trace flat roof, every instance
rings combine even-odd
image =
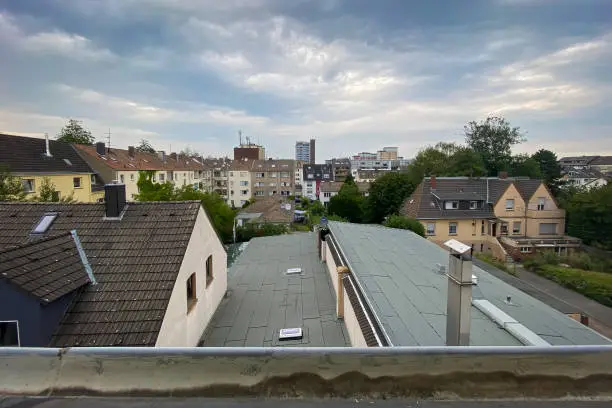
[[[351,346],[343,321],[336,319],[333,287],[324,265],[318,259],[315,235],[311,232],[269,237],[254,238],[228,270],[228,297],[223,300],[205,333],[200,345],[206,347],[241,347],[245,346],[264,347],[279,347],[288,346],[311,347],[319,346],[332,347]],[[279,341],[278,336],[281,328],[303,328],[303,339]],[[288,268],[302,268],[301,274],[293,275],[285,274]]]
[[[352,273],[361,286],[363,293],[388,336],[393,346],[443,346],[445,342],[446,325],[447,277],[439,271],[439,264],[448,267],[448,252],[432,242],[425,239],[410,231],[370,225],[330,222],[328,227],[346,258]],[[474,265],[473,272],[478,278],[478,285],[473,287],[473,298],[487,300],[552,345],[610,345],[611,341],[587,327]],[[472,306],[470,345],[489,346],[501,346],[522,345],[510,333],[500,327],[477,309]],[[508,295],[511,299],[510,303],[506,302]]]

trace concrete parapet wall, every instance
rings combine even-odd
[[[95,395],[228,396],[350,397],[357,396],[451,396],[487,398],[589,396],[612,397],[612,346],[522,347],[348,348],[140,348],[0,349],[0,393],[27,395]]]

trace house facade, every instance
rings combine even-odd
[[[319,197],[321,182],[329,181],[333,181],[333,170],[331,165],[325,164],[305,164],[303,167],[303,186],[302,195],[312,200],[317,200]]]
[[[473,251],[491,252],[496,258],[504,259],[508,256],[519,258],[543,249],[552,249],[557,253],[564,254],[580,245],[580,241],[564,235],[565,227],[565,211],[560,209],[546,186],[539,180],[518,180],[494,178],[472,179],[461,177],[431,177],[423,181],[406,201],[401,210],[402,214],[419,220],[423,224],[428,239],[440,245],[449,239],[454,238],[472,247]]]
[[[234,161],[231,165],[228,173],[229,187],[228,205],[235,208],[243,206],[252,196],[252,177],[250,170],[252,163],[249,161],[241,160],[243,161]]]
[[[338,182],[332,181],[334,182],[321,182],[319,189],[319,197],[318,199],[326,208],[329,204],[331,198],[337,195],[341,188],[344,183]],[[370,183],[362,182],[356,183],[360,193],[363,197],[367,197],[369,195],[369,191]]]
[[[7,167],[11,174],[20,178],[27,198],[31,198],[40,194],[41,188],[46,181],[52,183],[57,199],[71,198],[78,202],[96,202],[104,198],[103,183],[98,173],[82,159],[72,145],[58,141],[27,137],[0,134],[0,164]]]
[[[21,345],[45,347],[100,346],[196,346],[225,293],[227,285],[226,252],[200,202],[126,202],[124,184],[105,185],[106,202],[99,204],[32,203],[0,203],[0,284],[0,322],[3,330],[16,330]],[[29,252],[37,256],[23,256]]]
[[[253,197],[257,199],[260,198],[277,196],[284,197],[293,196],[295,193],[295,160],[270,160],[261,160],[253,161],[251,167],[251,172],[253,191]]]

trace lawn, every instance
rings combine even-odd
[[[556,265],[544,265],[534,270],[536,273],[553,281],[567,288],[571,289],[604,305],[612,307],[612,274],[603,272],[589,271],[573,268],[569,268]]]

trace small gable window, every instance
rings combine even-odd
[[[445,203],[445,209],[458,209],[459,207],[459,202],[457,201],[448,201],[446,202]]]
[[[477,209],[478,207],[478,202],[476,201],[470,201],[470,209]]]
[[[192,273],[188,279],[186,284],[187,294],[187,312],[189,313],[190,312],[197,301],[196,290],[196,274]]]
[[[206,263],[206,285],[207,287],[212,283],[213,279],[213,256],[211,255],[207,258]]]
[[[506,210],[514,210],[514,199],[507,199],[505,205]]]

